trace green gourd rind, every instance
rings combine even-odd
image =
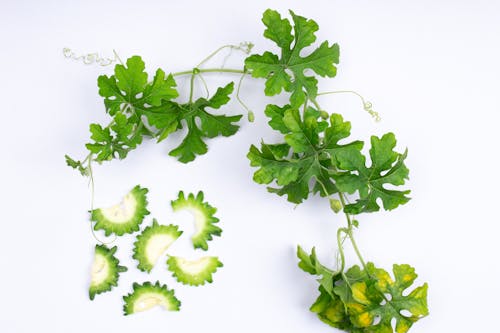
[[[113,233],[120,237],[124,234],[132,233],[140,230],[140,225],[143,221],[145,216],[151,213],[146,208],[148,203],[146,195],[148,190],[137,185],[123,198],[122,202],[111,207],[95,209],[91,211],[91,220],[95,222],[94,230],[104,230],[106,237]]]
[[[211,256],[202,257],[196,260],[188,260],[184,258],[172,256],[169,256],[167,263],[168,268],[173,274],[177,281],[186,285],[196,286],[203,285],[207,282],[212,284],[213,280],[212,275],[216,272],[219,267],[223,267],[223,263],[219,261],[218,257],[209,257]]]
[[[171,205],[174,211],[177,212],[183,210],[188,210],[194,215],[196,230],[195,234],[191,238],[195,249],[199,248],[204,250],[208,250],[208,241],[212,240],[214,236],[220,236],[223,230],[214,224],[219,222],[219,219],[213,215],[216,213],[217,209],[209,204],[208,202],[204,202],[204,195],[202,191],[199,191],[196,196],[191,192],[186,198],[182,190],[180,191],[177,200],[172,201]]]
[[[114,255],[117,249],[116,245],[110,249],[103,245],[96,245],[95,250],[95,254],[91,272],[91,281],[89,289],[89,297],[92,301],[98,293],[100,294],[111,290],[113,286],[117,286],[120,273],[127,271],[127,268],[119,265],[119,260]]]
[[[181,303],[175,296],[174,290],[169,290],[166,285],[161,285],[158,280],[156,283],[146,282],[142,284],[134,283],[133,286],[133,292],[123,297],[124,303],[123,312],[124,310],[124,315],[129,315],[148,310],[156,306],[160,306],[169,311],[179,311],[180,309]]]
[[[179,227],[171,224],[169,225],[160,225],[155,218],[152,225],[145,228],[141,234],[137,236],[137,241],[134,243],[133,258],[138,261],[138,269],[146,272],[150,272],[159,258],[167,249],[170,245],[178,239],[183,232],[179,230]]]

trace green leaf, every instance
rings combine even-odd
[[[201,155],[206,154],[208,150],[207,146],[204,142],[202,132],[198,128],[192,119],[187,121],[188,133],[178,147],[170,151],[169,155],[177,157],[179,161],[183,163],[187,163],[194,160],[197,155]]]
[[[247,156],[251,162],[251,166],[257,166],[261,168],[254,173],[253,180],[260,184],[268,184],[275,180],[276,180],[278,185],[286,185],[297,179],[300,169],[300,165],[294,162],[280,159],[270,147],[272,147],[269,145],[262,143],[260,152],[256,146],[252,145]],[[287,144],[286,147],[290,148]]]
[[[335,114],[330,117],[330,123],[321,120],[319,111],[311,107],[306,108],[301,114],[297,109],[286,106],[281,108],[272,105],[267,108],[269,115],[272,109],[271,121],[276,124],[275,129],[285,134],[285,142],[275,145],[261,144],[261,150],[252,145],[247,156],[252,166],[260,168],[254,173],[254,181],[261,184],[269,184],[274,181],[279,187],[269,187],[268,190],[279,195],[286,195],[289,201],[295,203],[299,203],[308,198],[310,192],[319,193],[324,196],[338,192],[330,175],[335,171],[333,167],[336,160],[336,154],[341,151],[361,150],[363,143],[358,141],[343,145],[338,142],[350,135],[350,122],[344,122],[340,115]]]
[[[299,245],[297,248],[297,256],[300,260],[298,266],[304,271],[310,274],[319,276],[318,282],[319,282],[321,287],[328,293],[334,297],[335,295],[333,291],[334,285],[334,281],[337,279],[338,273],[333,271],[329,269],[325,266],[321,264],[317,258],[315,248],[312,248],[311,254],[307,254]]]
[[[182,112],[183,111],[179,104],[174,102],[168,101],[163,101],[160,106],[156,106],[143,110],[143,114],[147,117],[148,123],[154,127],[159,130],[158,138],[158,142],[160,142],[167,138],[169,134],[173,133],[178,129],[179,125],[179,119]]]
[[[113,116],[119,111],[123,111],[126,108],[131,109],[135,117],[138,117],[151,106],[160,106],[162,101],[170,100],[178,96],[177,91],[173,88],[177,85],[171,75],[165,77],[165,72],[160,69],[157,70],[152,82],[148,84],[148,75],[145,71],[145,65],[140,56],[133,56],[127,60],[126,66],[119,64],[115,65],[115,74],[109,77],[105,75],[100,76],[98,80],[99,94],[105,98],[104,102],[108,113]]]
[[[348,271],[349,277],[334,288],[334,292],[338,295],[345,304],[351,321],[354,327],[363,328],[365,332],[394,332],[391,323],[394,318],[396,322],[395,333],[406,333],[414,323],[428,314],[427,301],[427,284],[417,287],[405,296],[403,292],[412,285],[417,276],[414,269],[408,265],[393,265],[394,280],[385,270],[375,267],[373,263],[367,263],[365,272],[355,266]],[[403,311],[409,311],[409,315],[402,314]],[[378,317],[378,323],[375,322]]]
[[[96,154],[96,161],[101,162],[106,160],[110,160],[114,158],[118,158],[122,159],[126,157],[129,152],[137,147],[142,141],[142,135],[141,133],[142,123],[134,123],[131,119],[126,117],[122,112],[117,112],[114,117],[114,120],[111,126],[104,128],[98,124],[90,124],[91,139],[95,142],[86,144],[87,149],[94,154]]]
[[[215,115],[207,111],[206,108],[218,109],[229,101],[234,88],[234,83],[232,82],[224,87],[219,88],[216,92],[210,99],[200,98],[193,103],[189,103],[175,106],[172,112],[180,112],[178,117],[179,121],[179,126],[182,127],[181,120],[185,120],[188,131],[187,135],[178,147],[172,150],[169,154],[178,158],[180,162],[187,163],[195,159],[196,156],[205,154],[208,149],[202,138],[213,138],[221,135],[226,137],[235,134],[239,128],[235,123],[241,119],[242,115],[231,116],[221,115]],[[196,119],[199,119],[200,125],[196,124]]]
[[[283,90],[291,93],[290,101],[292,106],[297,107],[304,103],[307,97],[315,98],[317,94],[317,79],[313,76],[306,76],[305,71],[310,70],[323,77],[333,77],[337,74],[335,64],[339,63],[339,48],[337,44],[329,45],[327,40],[305,57],[301,56],[303,49],[313,44],[316,39],[315,33],[318,29],[318,25],[312,20],[297,15],[290,10],[290,14],[293,20],[293,33],[289,19],[282,19],[278,12],[269,9],[264,12],[262,20],[266,28],[264,36],[277,44],[281,50],[280,56],[267,51],[260,55],[255,54],[248,57],[245,61],[245,66],[252,71],[252,77],[266,78],[265,93],[270,96],[278,94]]]
[[[152,82],[148,82],[148,75],[145,71],[145,64],[139,56],[133,56],[127,60],[126,65],[119,64],[115,66],[114,75],[109,76],[103,75],[98,78],[99,93],[104,99],[106,110],[113,118],[112,123],[106,127],[96,124],[90,124],[91,139],[95,142],[86,144],[87,149],[96,156],[95,160],[100,162],[117,158],[124,159],[129,152],[137,147],[142,141],[142,136],[157,136],[160,141],[178,128],[178,111],[169,100],[178,96],[177,92],[174,88],[176,84],[172,76],[166,76],[162,69],[157,70]]]
[[[273,129],[285,134],[289,133],[290,131],[283,121],[283,117],[286,110],[290,109],[291,107],[290,105],[286,105],[282,107],[275,105],[270,104],[266,106],[264,113],[267,116],[272,119],[268,123]]]
[[[319,288],[320,294],[314,303],[310,308],[310,311],[316,313],[319,319],[325,323],[333,327],[350,332],[357,332],[357,328],[354,328],[346,311],[344,304],[338,295],[328,293],[321,285]]]
[[[126,66],[119,64],[115,66],[115,74],[109,77],[105,75],[98,77],[99,94],[103,97],[107,112],[112,116],[120,112],[128,118],[128,123],[135,128],[141,126],[141,130],[142,134],[157,136],[159,141],[163,140],[171,133],[177,129],[178,123],[179,109],[175,107],[177,104],[169,101],[179,95],[175,88],[176,84],[171,74],[167,76],[163,70],[158,68],[152,82],[148,82],[148,75],[145,71],[145,65],[140,56],[133,56],[127,60]]]
[[[399,154],[393,150],[396,145],[396,140],[393,133],[388,133],[380,138],[373,136],[371,138],[371,147],[370,151],[371,163],[370,168],[366,167],[366,159],[358,149],[340,150],[335,155],[335,160],[339,169],[348,171],[334,175],[337,187],[340,191],[347,192],[351,194],[357,191],[359,194],[359,198],[354,204],[350,204],[345,207],[346,212],[352,214],[358,214],[364,212],[374,212],[380,209],[377,199],[381,199],[384,209],[389,210],[394,209],[410,200],[407,196],[410,192],[409,190],[400,191],[396,190],[388,189],[385,186],[389,184],[397,186],[405,184],[405,179],[408,179],[409,171],[404,163],[407,153]]]
[[[233,82],[218,89],[211,99],[200,98],[193,102],[182,104],[170,100],[179,95],[174,88],[176,84],[171,74],[167,76],[161,69],[157,70],[152,82],[149,82],[144,63],[139,56],[133,56],[127,60],[126,66],[116,64],[114,76],[100,76],[98,80],[99,94],[103,96],[107,112],[115,118],[112,124],[105,128],[97,124],[92,124],[90,128],[94,142],[89,143],[85,146],[92,153],[96,155],[95,159],[99,162],[116,158],[125,158],[130,151],[138,146],[142,141],[143,136],[151,136],[156,138],[159,142],[165,139],[173,132],[186,126],[187,133],[182,142],[169,153],[175,156],[182,162],[186,163],[192,161],[198,156],[206,153],[208,149],[204,139],[220,136],[230,136],[236,133],[239,127],[236,123],[240,120],[241,115],[231,116],[211,114],[206,108],[218,109],[230,100],[230,95],[234,89]]]
[[[67,155],[65,155],[65,159],[68,166],[72,167],[74,169],[78,170],[81,174],[83,176],[87,176],[89,175],[89,171],[87,167],[83,165],[81,161],[78,161],[73,159]]]

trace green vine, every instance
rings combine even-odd
[[[206,140],[219,136],[230,137],[238,131],[241,116],[209,113],[205,108],[218,109],[228,103],[234,90],[233,81],[220,88],[211,96],[202,74],[215,73],[238,74],[240,78],[236,91],[236,99],[247,113],[249,122],[254,120],[254,114],[240,98],[240,89],[245,76],[265,79],[264,95],[271,96],[287,93],[290,101],[285,105],[268,104],[263,112],[269,119],[269,126],[283,135],[283,142],[250,146],[248,156],[251,166],[256,168],[253,178],[256,183],[268,185],[268,191],[287,198],[291,203],[299,204],[316,194],[327,199],[334,214],[343,211],[347,224],[337,229],[338,262],[336,268],[329,268],[319,262],[314,248],[309,253],[299,246],[297,252],[300,269],[318,277],[320,295],[310,309],[323,321],[333,327],[354,333],[389,332],[405,333],[417,321],[428,314],[427,303],[427,283],[406,293],[417,277],[413,268],[407,264],[393,265],[392,275],[364,259],[354,238],[354,230],[359,227],[358,215],[397,208],[409,201],[409,190],[399,188],[408,180],[409,171],[405,164],[407,152],[395,152],[396,138],[392,132],[379,137],[371,136],[368,154],[364,154],[365,141],[349,139],[352,125],[339,114],[330,114],[318,104],[317,98],[324,95],[345,93],[354,94],[361,100],[364,109],[376,120],[380,120],[379,114],[373,110],[372,104],[355,91],[346,90],[318,92],[318,77],[335,78],[339,61],[339,46],[325,41],[315,46],[318,23],[290,11],[291,21],[272,10],[265,10],[262,20],[265,26],[264,36],[277,44],[279,50],[276,54],[271,51],[248,55],[242,69],[214,68],[202,68],[207,62],[223,50],[237,50],[249,54],[254,44],[226,45],[217,49],[192,69],[167,74],[158,68],[153,78],[148,78],[143,60],[138,56],[130,57],[125,64],[117,64],[112,76],[101,75],[98,80],[99,93],[104,99],[106,111],[112,119],[108,125],[90,124],[91,142],[86,144],[88,155],[81,161],[66,156],[67,164],[89,177],[93,188],[92,164],[124,158],[147,138],[161,142],[178,129],[187,128],[187,133],[181,143],[168,154],[187,164],[208,151]],[[175,77],[190,75],[188,101],[178,101]],[[348,267],[343,245],[348,238],[361,264]],[[195,98],[195,81],[198,77],[206,90],[206,97]],[[302,50],[314,47],[306,56]]]

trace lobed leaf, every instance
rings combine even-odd
[[[315,33],[318,29],[316,22],[298,15],[290,11],[293,22],[293,33],[289,19],[282,19],[278,12],[269,9],[264,12],[262,20],[266,28],[263,36],[275,42],[281,50],[280,56],[267,51],[260,55],[254,54],[245,59],[245,66],[252,71],[253,77],[266,79],[265,88],[265,94],[270,96],[278,94],[284,90],[291,93],[290,101],[292,106],[297,107],[304,103],[307,98],[315,98],[317,94],[317,79],[313,76],[307,76],[304,71],[311,70],[321,77],[333,77],[337,74],[335,64],[339,63],[339,48],[337,44],[329,45],[327,40],[305,57],[301,56],[305,48],[313,44],[316,39]]]

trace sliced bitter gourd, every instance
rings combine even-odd
[[[177,200],[171,202],[174,212],[182,210],[188,210],[194,215],[196,230],[195,234],[192,236],[192,240],[194,248],[200,248],[204,250],[208,250],[208,245],[207,241],[212,240],[212,236],[221,236],[222,230],[214,224],[220,220],[214,216],[217,210],[208,203],[203,201],[204,195],[202,191],[198,192],[195,198],[194,194],[190,193],[186,199],[183,192],[180,190]]]
[[[146,282],[141,285],[137,283],[133,283],[133,292],[123,297],[124,303],[124,315],[127,315],[148,310],[158,305],[169,311],[179,311],[181,303],[175,296],[174,291],[168,289],[166,285],[160,285],[159,280],[154,284]]]
[[[96,222],[94,229],[97,230],[101,229],[105,231],[105,235],[107,236],[113,233],[120,236],[126,233],[132,233],[139,230],[144,218],[150,212],[146,209],[147,203],[146,195],[148,190],[137,185],[125,196],[121,203],[107,208],[102,208],[91,211],[91,220]]]
[[[103,245],[96,245],[95,250],[94,262],[93,262],[91,270],[91,281],[89,289],[89,296],[92,301],[97,293],[98,294],[111,290],[113,286],[116,286],[119,278],[119,273],[127,271],[127,268],[119,265],[119,260],[114,255],[117,249],[116,246],[110,249]]]
[[[218,259],[218,257],[209,257],[211,256],[202,257],[196,260],[191,261],[180,257],[169,256],[167,261],[168,269],[172,272],[174,277],[181,283],[194,286],[203,285],[207,282],[213,283],[212,274],[216,272],[218,267],[222,267],[223,265]]]
[[[133,258],[139,262],[137,267],[142,271],[150,272],[159,258],[167,249],[182,233],[178,228],[178,226],[172,225],[159,225],[155,218],[152,225],[146,228],[141,234],[137,236],[137,240],[134,244],[134,251]]]

